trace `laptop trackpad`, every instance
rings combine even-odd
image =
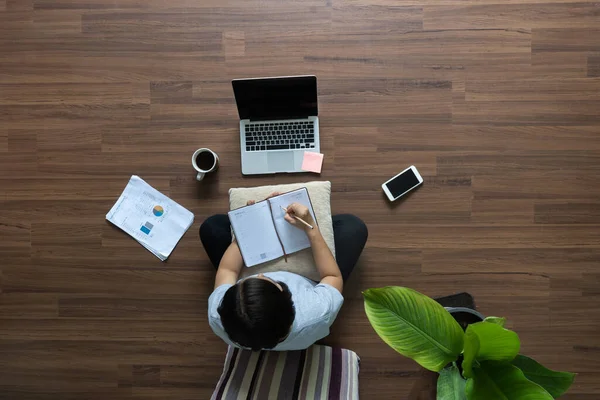
[[[291,152],[273,152],[268,154],[268,167],[269,171],[274,172],[285,172],[294,170],[294,152],[290,151]]]

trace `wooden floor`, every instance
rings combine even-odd
[[[420,0],[414,2],[387,0],[0,0],[0,399],[40,399],[208,399],[219,376],[226,347],[208,328],[206,310],[214,274],[196,234],[205,217],[226,210],[229,187],[321,180],[331,180],[333,213],[355,213],[367,222],[371,236],[360,262],[345,291],[346,302],[326,343],[354,349],[361,358],[361,397],[376,400],[408,398],[419,368],[384,345],[370,327],[363,310],[361,289],[403,284],[435,297],[461,291],[471,291],[482,313],[507,317],[522,339],[522,351],[553,368],[579,373],[567,400],[594,400],[600,397],[600,13],[598,2],[541,0]],[[324,170],[323,174],[245,178],[241,176],[237,114],[230,84],[231,78],[311,73],[318,76]],[[103,218],[134,173],[195,213],[197,219],[167,263],[162,263]],[[383,197],[380,183],[413,163],[426,179],[422,188],[392,207]],[[208,146],[221,156],[221,168],[213,179],[197,184],[190,162],[193,150]]]

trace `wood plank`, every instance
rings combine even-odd
[[[546,224],[600,224],[600,204],[594,203],[553,203],[547,204],[538,202],[535,206],[535,222]]]
[[[466,101],[482,102],[489,101],[564,101],[583,100],[596,101],[600,100],[600,79],[582,78],[578,79],[564,79],[560,80],[536,79],[501,81],[494,80],[480,81],[468,81],[466,87]]]
[[[0,192],[4,197],[3,200],[38,200],[40,192],[44,193],[45,198],[49,200],[73,200],[77,201],[88,200],[107,200],[116,201],[127,184],[129,176],[114,178],[98,178],[92,179],[80,176],[80,179],[69,177],[55,178],[51,179],[43,178],[14,179],[2,179],[2,185],[3,191]],[[170,183],[168,179],[145,175],[145,180],[156,189],[168,195]]]
[[[88,52],[93,49],[92,53],[103,54],[134,52],[149,52],[154,51],[167,52],[204,52],[215,55],[221,51],[221,35],[217,32],[212,31],[204,32],[186,32],[175,35],[169,35],[168,33],[153,35],[143,33],[130,35],[108,34],[93,34],[82,36],[46,37],[33,32],[22,40],[15,43],[5,39],[0,41],[0,47],[1,51],[30,52],[44,49],[50,46],[56,51],[73,52]]]
[[[103,82],[126,81],[197,80],[211,78],[223,78],[220,72],[223,68],[224,58],[218,55],[204,54],[200,51],[190,52],[172,52],[167,55],[162,53],[153,53],[150,45],[147,52],[141,51],[136,52],[140,57],[127,52],[110,54],[103,54],[99,52],[86,52],[84,46],[80,52],[72,49],[60,51],[56,50],[50,51],[44,50],[47,45],[33,51],[16,53],[13,57],[0,56],[0,65],[5,73],[0,78],[1,83],[13,83],[17,78],[29,82],[45,83],[68,82]],[[206,67],[198,71],[198,61]],[[50,68],[54,71],[51,75],[45,72]]]
[[[596,177],[589,174],[582,175],[576,171],[556,171],[537,171],[515,172],[508,176],[504,175],[488,176],[482,175],[473,177],[472,182],[475,198],[485,199],[489,198],[512,199],[577,199],[581,201],[596,201],[599,191],[595,191]],[[560,188],[555,185],[557,181],[561,182]]]
[[[512,225],[516,225],[532,223],[534,219],[534,201],[530,199],[512,199],[488,197],[472,199],[471,222],[479,224],[500,225],[505,224]]]
[[[31,255],[32,263],[51,269],[57,266],[73,268],[82,267],[105,269],[149,270],[160,270],[166,267],[161,261],[123,233],[116,231],[113,241],[107,243],[101,248],[87,248],[85,254],[68,247],[44,248],[35,249]],[[205,254],[201,253],[196,233],[198,229],[194,228],[189,239],[185,238],[178,248],[178,252],[169,257],[168,266],[170,271],[195,271],[199,265],[202,272],[206,274],[209,279],[214,277],[214,270]],[[210,286],[210,282],[206,282],[206,287]],[[115,263],[115,259],[120,260]],[[106,227],[112,229],[118,228]]]
[[[6,129],[0,129],[0,152],[4,153],[8,151],[8,130]]]
[[[600,17],[596,12],[594,4],[587,2],[579,3],[529,4],[483,4],[445,5],[441,6],[435,5],[425,7],[423,23],[425,29],[502,29],[511,28],[516,29],[525,28],[529,29],[550,28],[596,28],[600,22]]]
[[[111,125],[102,129],[101,135],[102,139],[102,152],[107,153],[140,153],[155,152],[158,144],[165,153],[173,153],[184,152],[189,154],[190,160],[193,153],[200,146],[199,141],[200,137],[202,145],[211,148],[221,156],[220,165],[232,166],[239,162],[239,126],[234,123],[221,126],[212,126],[204,120],[184,121],[177,123],[170,121],[158,121],[154,120],[135,124],[121,124],[111,129]]]
[[[596,248],[600,246],[600,235],[596,226],[586,226],[574,225],[569,228],[569,236],[564,236],[564,227],[559,225],[537,226],[498,226],[494,227],[469,225],[447,226],[439,226],[433,231],[424,225],[413,225],[410,230],[394,229],[394,222],[370,224],[373,228],[370,236],[372,241],[383,247],[396,248],[490,248],[497,246],[505,248],[542,248],[555,247],[559,248],[586,247]]]
[[[91,106],[105,104],[131,104],[133,101],[133,87],[131,83],[125,82],[120,83],[106,84],[75,84],[64,83],[58,84],[0,84],[0,105],[41,105],[46,104],[57,105],[89,105]]]
[[[162,386],[182,388],[200,388],[212,390],[215,386],[213,378],[215,370],[223,369],[221,363],[216,363],[213,365],[171,365],[161,366],[161,382]]]
[[[6,9],[9,11],[31,11],[33,8],[33,0],[6,0]]]
[[[29,249],[31,246],[31,224],[29,223],[10,221],[8,219],[2,218],[0,221],[0,233],[3,237],[3,239],[0,243],[0,248],[12,248],[12,247]]]
[[[423,29],[423,8],[419,6],[406,6],[402,5],[388,6],[371,5],[366,7],[364,6],[334,6],[332,12],[332,29],[338,34],[354,34],[358,33],[365,39],[371,36],[375,38],[383,33],[389,34],[393,33],[419,31]],[[349,23],[352,20],[361,22],[359,24]]]
[[[600,77],[600,54],[593,54],[588,57],[587,69],[587,73],[589,77]]]
[[[80,123],[82,126],[92,124],[107,122],[112,122],[114,123],[122,121],[148,120],[150,117],[148,105],[142,104],[129,105],[117,104],[107,106],[103,105],[96,106],[76,105],[16,105],[4,106],[1,110],[4,116],[10,115],[12,117],[6,125],[8,129],[14,128],[18,129],[41,130],[48,126],[57,126],[75,120],[75,123]]]
[[[506,152],[502,154],[487,154],[479,150],[477,154],[445,155],[438,157],[437,162],[438,173],[444,175],[460,175],[464,176],[477,175],[502,175],[515,172],[538,171],[536,172],[563,170],[576,172],[597,170],[600,166],[600,152],[580,151],[573,152],[563,151],[559,153],[553,151],[543,152],[537,152],[529,151],[525,154],[517,152]]]
[[[74,361],[83,356],[87,357],[85,365],[110,366],[116,375],[119,364],[135,364],[158,365],[162,363],[172,365],[183,365],[197,363],[198,358],[205,356],[214,360],[216,355],[222,364],[227,347],[220,341],[198,337],[196,341],[182,342],[133,341],[120,342],[116,340],[102,340],[98,341],[84,340],[65,340],[57,342],[53,340],[3,340],[0,344],[3,354],[16,361],[11,367],[16,371],[26,369],[35,370],[54,365],[61,367],[73,366]],[[22,355],[27,354],[38,356],[44,353],[52,357],[51,361],[40,357],[37,363],[37,367]],[[77,374],[71,375],[67,374],[66,379]],[[117,383],[116,379],[111,379],[112,383]],[[9,369],[3,366],[3,372]],[[107,379],[100,376],[101,381]]]
[[[330,21],[330,12],[325,6],[308,8],[304,5],[284,4],[279,5],[275,3],[269,9],[270,18],[264,20],[261,8],[230,8],[223,12],[217,8],[195,12],[169,12],[165,11],[160,13],[150,12],[106,13],[102,14],[98,13],[85,14],[82,19],[83,33],[101,33],[105,34],[127,32],[127,35],[149,34],[153,37],[159,36],[163,33],[173,33],[186,35],[196,32],[209,32],[218,29],[238,29],[242,31],[260,31],[266,29],[280,29],[284,27],[290,29],[309,29]],[[258,26],[256,22],[262,22]]]
[[[271,46],[274,50],[281,51],[283,55],[298,53],[303,54],[309,53],[313,56],[329,56],[347,53],[352,48],[353,57],[372,57],[374,49],[378,49],[376,54],[384,54],[388,57],[410,56],[419,55],[426,49],[427,56],[441,60],[456,60],[458,55],[475,56],[481,54],[490,55],[497,54],[526,53],[530,56],[531,46],[531,33],[524,30],[502,30],[448,31],[427,30],[393,34],[383,34],[374,39],[367,41],[364,45],[359,36],[349,34],[332,36],[329,32],[311,36],[305,41],[298,41],[298,35],[293,32],[285,35],[275,31],[272,35],[265,31],[264,36],[246,34],[247,51],[259,52],[261,44]],[[313,45],[330,41],[330,48],[315,49],[311,52]]]
[[[83,249],[88,248],[99,248],[101,245],[101,227],[96,224],[74,224],[54,222],[52,223],[40,223],[34,222],[31,227],[31,241],[33,246],[37,248],[52,247],[52,248],[61,247],[67,247],[76,246]]]
[[[194,297],[179,296],[155,298],[123,298],[101,297],[61,297],[58,302],[58,312],[61,317],[106,318],[156,319],[161,320],[168,318],[175,319],[192,319],[207,316],[200,300]]]
[[[35,145],[38,150],[43,151],[74,151],[92,153],[96,153],[101,150],[102,142],[102,132],[107,129],[102,124],[95,125],[84,131],[77,127],[73,127],[70,129],[46,129],[38,131],[35,138]],[[121,131],[115,127],[117,131]]]
[[[52,294],[24,293],[2,293],[0,296],[0,312],[4,318],[26,318],[30,319],[37,318],[41,319],[58,317],[58,296]]]
[[[447,81],[392,80],[360,80],[349,84],[338,81],[329,83],[330,90],[321,92],[321,100],[329,118],[339,118],[344,114],[345,118],[338,123],[348,126],[372,126],[375,120],[383,124],[391,122],[390,117],[399,124],[419,122],[447,122],[451,117],[451,84]],[[369,87],[366,91],[365,86]]]
[[[571,52],[592,51],[596,52],[600,51],[600,40],[599,36],[600,30],[596,27],[582,28],[558,29],[554,28],[548,29],[538,29],[533,32],[532,37],[532,51],[537,52],[544,52],[548,51],[555,52],[559,51],[564,52]]]
[[[552,126],[548,125],[538,126],[523,125],[511,126],[477,126],[453,124],[450,128],[444,124],[411,124],[391,127],[378,127],[378,146],[383,150],[412,151],[492,151],[501,152],[527,149],[532,152],[551,151],[558,149],[572,151],[600,150],[600,139],[597,134],[595,126]]]
[[[380,44],[375,45],[355,40],[348,39],[346,43],[341,44],[335,54],[317,54],[305,56],[301,61],[289,60],[295,62],[300,62],[304,67],[315,71],[322,75],[334,75],[338,77],[354,78],[362,76],[374,76],[390,78],[417,79],[435,79],[439,80],[464,79],[467,70],[471,78],[500,78],[508,73],[516,77],[531,77],[531,52],[515,51],[508,48],[500,53],[479,51],[474,48],[470,52],[464,49],[454,49],[462,53],[453,55],[438,52],[433,48],[431,53],[423,54],[415,53],[396,55],[398,49],[387,49],[381,52],[372,48],[378,48]],[[239,75],[242,67],[241,63],[231,70]],[[402,36],[398,35],[388,40],[392,41],[400,40]],[[362,55],[357,55],[355,51],[361,51]],[[271,62],[276,63],[277,57]],[[317,42],[315,46],[323,45]],[[290,45],[295,44],[290,41]]]
[[[9,138],[9,153],[3,155],[0,159],[0,167],[4,171],[11,171],[11,174],[0,176],[0,180],[9,179],[15,179],[33,177],[38,175],[35,140],[32,142],[28,136],[23,137],[19,134],[16,138],[11,130]],[[5,189],[0,188],[0,194],[5,193]]]
[[[238,57],[242,57],[246,55],[245,46],[245,32],[237,30],[228,30],[223,32],[222,39],[222,43],[226,61],[229,61]]]
[[[214,278],[214,269],[208,272],[161,269],[145,270],[94,268],[84,266],[79,268],[63,267],[55,264],[50,268],[44,268],[36,266],[19,267],[11,265],[3,266],[3,291],[8,292],[72,293],[107,294],[127,297],[127,293],[136,292],[148,294],[152,293],[168,295],[191,295],[196,294],[199,287],[204,287],[206,291],[211,286],[209,279]]]
[[[493,125],[550,125],[567,126],[571,125],[582,126],[595,126],[598,122],[598,116],[595,111],[600,105],[600,101],[595,100],[585,101],[570,100],[565,101],[532,101],[527,103],[528,114],[521,113],[523,103],[519,101],[497,102],[467,102],[455,106],[453,121],[458,124]]]
[[[196,388],[140,388],[136,387],[131,389],[131,399],[136,400],[173,400],[189,398],[194,398],[200,395],[204,394],[205,397],[210,397],[211,393],[214,388],[200,390]]]
[[[95,318],[91,319],[80,317],[79,319],[65,318],[37,319],[25,319],[21,318],[13,319],[7,318],[3,320],[3,328],[0,336],[2,340],[43,340],[66,341],[76,340],[85,341],[113,340],[122,342],[129,341],[172,341],[176,342],[183,341],[192,336],[197,336],[202,328],[203,322],[199,320],[174,320],[178,327],[175,331],[169,325],[161,321],[145,320],[131,320],[107,318],[99,319]],[[82,330],[82,321],[86,328]]]
[[[102,153],[92,152],[88,153],[78,152],[71,152],[67,154],[60,152],[40,152],[37,163],[39,170],[48,175],[57,176],[91,176],[95,175],[104,176],[110,176],[113,172],[120,171],[119,175],[131,175],[150,176],[169,175],[173,173],[184,173],[192,171],[191,162],[191,154],[169,153],[155,151],[147,154],[142,158],[134,157],[127,153]]]
[[[21,1],[17,0],[12,0],[10,12],[0,16],[0,20],[4,23],[0,26],[0,31],[5,39],[21,39],[38,35],[42,31],[46,32],[47,36],[57,37],[67,35],[77,35],[81,33],[81,12],[57,12],[53,10],[47,11],[33,11],[30,3],[28,8],[28,0]]]
[[[531,55],[532,70],[535,76],[545,76],[551,78],[557,77],[572,78],[579,78],[589,76],[587,73],[588,59],[588,52],[551,52],[536,52]]]
[[[74,2],[71,0],[33,0],[36,9],[68,10],[72,9],[89,11],[102,10],[119,10],[124,12],[135,10],[151,10],[165,12],[174,10],[183,13],[191,9],[206,9],[221,8],[228,9],[233,7],[238,8],[245,6],[249,8],[253,8],[269,6],[280,4],[278,0],[250,0],[244,3],[234,2],[224,2],[217,0],[208,0],[201,2],[194,0],[174,0],[168,3],[168,4],[161,0],[149,0],[145,1],[135,0],[118,0],[107,2],[99,2],[95,0],[81,0]],[[314,6],[324,4],[319,0],[308,0],[305,6]]]
[[[0,201],[0,207],[3,211],[3,216],[9,218],[13,221],[17,221],[31,223],[53,223],[59,220],[76,220],[78,223],[94,225],[98,222],[98,217],[108,212],[114,203],[114,199],[108,200],[89,201],[73,200],[41,200],[20,200]]]
[[[447,265],[451,264],[451,272],[468,274],[475,273],[492,273],[496,271],[508,274],[537,274],[552,277],[563,277],[570,274],[581,276],[582,273],[592,273],[595,269],[595,260],[600,254],[600,250],[593,248],[578,248],[556,249],[545,248],[537,249],[503,249],[431,249],[423,252],[423,272],[431,273],[438,271],[444,271]]]
[[[32,13],[33,21],[32,27],[37,31],[43,31],[52,36],[75,35],[79,35],[82,31],[82,17],[83,13],[79,11],[75,11],[71,12],[63,10],[41,10],[37,9]]]
[[[332,4],[336,6],[344,4],[354,6],[369,6],[373,5],[384,6],[392,6],[398,4],[393,0],[332,0]],[[468,0],[464,1],[450,0],[426,0],[420,3],[424,5],[438,6],[443,5],[451,5],[462,6],[466,4],[479,5],[483,3],[478,0]],[[560,3],[558,4],[567,3],[581,3],[581,0],[528,0],[526,4],[549,4]],[[522,4],[523,2],[519,0],[505,0],[503,4],[511,5],[512,4]],[[485,4],[498,4],[498,0],[486,0]]]
[[[152,365],[134,365],[132,368],[132,386],[137,387],[155,387],[161,385],[161,370],[160,366]]]
[[[193,82],[189,81],[184,81],[178,82],[150,82],[150,94],[152,103],[186,103],[191,101],[193,96]]]

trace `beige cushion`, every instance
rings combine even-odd
[[[245,206],[248,200],[260,200],[264,199],[273,192],[286,192],[304,187],[308,190],[315,213],[320,232],[335,258],[335,248],[330,205],[331,185],[330,181],[315,181],[313,182],[245,188],[233,188],[229,190],[230,200],[230,210]],[[316,268],[311,248],[289,255],[287,263],[282,258],[252,267],[243,269],[240,278],[261,273],[279,271],[286,271],[299,274],[315,281],[320,281],[320,276]]]

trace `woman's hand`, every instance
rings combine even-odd
[[[317,229],[317,227],[313,218],[307,207],[301,204],[293,203],[287,207],[285,216],[284,217],[287,222],[296,227],[303,230],[307,231],[313,231]],[[298,217],[313,227],[315,229],[311,229],[304,224],[297,220],[294,216]]]

